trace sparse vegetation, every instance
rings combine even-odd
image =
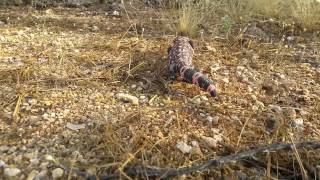
[[[302,146],[297,142],[320,140],[320,72],[319,51],[320,46],[318,30],[319,24],[319,2],[308,0],[255,0],[200,0],[150,1],[148,8],[145,1],[100,1],[103,5],[95,3],[89,5],[65,6],[61,2],[56,6],[10,6],[0,8],[0,179],[35,177],[49,179],[54,176],[63,179],[80,177],[59,167],[59,163],[71,168],[84,170],[94,175],[113,174],[130,179],[133,175],[128,172],[131,167],[142,167],[138,170],[144,180],[147,172],[155,173],[163,168],[178,168],[201,164],[210,167],[185,175],[189,179],[226,178],[266,178],[275,179],[319,177],[319,146],[313,145],[314,149]],[[167,78],[167,48],[178,33],[192,37],[195,43],[194,64],[216,82],[219,98],[213,99],[195,86],[176,81],[170,82]],[[233,154],[241,155],[263,146],[272,146],[279,143],[282,151],[260,151],[239,158]],[[229,162],[218,166],[207,165],[207,160],[219,158],[223,163],[227,156]],[[289,26],[286,22],[294,24]]]

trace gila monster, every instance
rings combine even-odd
[[[204,90],[209,92],[211,96],[216,97],[217,95],[216,88],[208,78],[200,72],[194,68],[192,61],[194,50],[193,42],[187,37],[183,36],[179,36],[174,39],[173,44],[172,46],[168,48],[169,73],[170,76],[177,77],[177,76],[181,78],[185,81],[189,83],[192,83],[197,85]]]

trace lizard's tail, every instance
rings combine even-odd
[[[197,85],[204,90],[210,93],[211,96],[216,97],[217,95],[216,89],[211,80],[210,80],[203,74],[197,70],[193,68],[186,66],[185,66],[180,69],[180,76],[189,83],[192,83]]]

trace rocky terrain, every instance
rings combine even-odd
[[[79,175],[67,171],[59,165],[77,168],[92,174],[111,173],[120,173],[125,179],[124,166],[153,166],[165,168],[176,168],[204,162],[209,159],[227,155],[274,143],[294,143],[313,140],[320,141],[320,88],[319,35],[315,32],[286,33],[276,22],[269,21],[243,25],[246,29],[236,26],[232,30],[231,37],[226,37],[224,32],[214,28],[204,29],[200,35],[194,39],[196,47],[194,61],[195,65],[210,77],[218,88],[219,98],[212,98],[196,86],[177,81],[169,82],[166,75],[166,51],[176,34],[164,30],[161,24],[164,20],[151,11],[127,7],[128,12],[113,10],[109,12],[87,8],[72,9],[55,7],[35,11],[24,8],[1,8],[0,18],[0,179],[64,179],[69,178],[80,179]],[[245,163],[236,163],[209,171],[189,174],[180,177],[214,178],[218,177],[244,179],[250,178],[300,176],[301,158],[303,166],[309,172],[319,167],[320,158],[318,150],[303,149],[296,153],[287,152],[279,153],[272,152],[259,155]]]

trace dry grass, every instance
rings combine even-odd
[[[279,123],[271,134],[265,132],[266,113],[271,113],[267,105],[282,103],[283,107],[296,104],[310,113],[304,117],[306,122],[315,123],[305,132],[294,133],[294,141],[319,138],[319,104],[303,104],[297,89],[306,88],[310,94],[315,94],[319,85],[314,83],[306,84],[306,79],[318,75],[312,70],[303,68],[288,59],[282,58],[278,62],[274,60],[274,50],[278,50],[278,44],[265,44],[255,41],[246,49],[241,49],[237,43],[232,48],[223,39],[219,41],[205,35],[201,41],[195,37],[197,44],[194,63],[216,81],[222,96],[217,100],[209,99],[198,105],[192,104],[192,97],[207,96],[194,86],[176,82],[170,84],[171,94],[162,90],[160,80],[165,77],[161,72],[166,63],[165,49],[169,46],[174,33],[164,37],[151,17],[156,20],[150,11],[135,11],[139,18],[125,16],[114,18],[106,17],[104,13],[78,10],[61,9],[53,9],[50,14],[43,11],[25,13],[21,8],[4,13],[2,17],[11,17],[13,23],[0,30],[0,38],[5,37],[5,43],[0,44],[0,57],[1,107],[5,112],[0,117],[11,120],[8,115],[13,116],[17,123],[7,124],[8,120],[0,122],[1,137],[0,144],[8,142],[20,146],[21,139],[28,139],[28,143],[40,144],[56,157],[72,163],[75,167],[96,168],[98,173],[105,171],[123,171],[124,165],[151,165],[163,167],[181,167],[237,151],[241,151],[251,147],[277,142],[288,142],[287,134],[296,131],[290,127],[290,119],[281,115],[277,117]],[[222,13],[215,8],[209,11],[203,4],[191,5],[190,2],[173,13],[174,20],[165,20],[177,28],[172,32],[180,31],[191,36],[197,33],[199,24],[209,20],[212,14]],[[275,72],[285,74],[288,79],[296,81],[299,86],[289,90],[279,88],[279,94],[267,95],[259,83],[264,79],[273,76]],[[39,121],[33,124],[29,117],[38,115],[36,109],[48,109],[59,116],[66,110],[73,112],[63,117],[62,121]],[[126,92],[136,96],[146,96],[147,102],[136,107],[117,100],[111,93]],[[183,154],[175,146],[182,139],[189,144],[193,141],[199,141],[200,152],[196,154]],[[214,136],[217,131],[224,136],[225,143],[213,148],[200,140],[202,136]],[[276,162],[291,169],[290,161],[296,161],[288,154],[275,159],[268,157],[269,175],[272,175],[271,164]],[[144,22],[146,32],[143,38],[129,28],[135,20]],[[86,128],[76,132],[65,129],[66,122],[88,124]],[[30,111],[26,110],[22,111],[27,101],[26,97],[36,99],[41,105],[33,106]],[[252,83],[246,82],[235,74],[241,65],[249,71],[243,71]],[[207,115],[220,117],[218,125],[208,124],[205,119]],[[81,153],[83,159],[74,161],[70,153],[76,150]],[[252,99],[253,94],[266,105],[257,108]],[[294,152],[300,165],[307,153]],[[221,172],[198,174],[203,177],[210,176],[221,178]],[[241,17],[241,13],[235,4],[232,13],[234,17]],[[217,53],[202,49],[208,45],[217,48]],[[130,87],[141,83],[144,85],[141,91]],[[18,129],[26,130],[22,136],[16,136]],[[92,33],[92,25],[99,26],[100,30]],[[261,59],[252,58],[251,53],[259,54]],[[250,174],[252,168],[240,167]],[[253,170],[251,175],[264,176]],[[6,61],[6,57],[16,57],[16,59]],[[230,169],[230,173],[237,168],[234,164]],[[27,166],[31,162],[25,162],[18,165]],[[212,71],[216,64],[220,69]],[[127,8],[129,16],[133,9]],[[317,160],[317,151],[312,157]],[[227,77],[229,82],[222,81]],[[69,149],[62,154],[62,150]],[[296,77],[299,73],[304,75]],[[89,162],[84,163],[83,158]]]
[[[316,29],[319,27],[320,17],[320,2],[312,0],[293,0],[292,5],[292,14],[298,22],[298,23],[302,25],[302,27],[306,28],[307,30],[311,30]]]

